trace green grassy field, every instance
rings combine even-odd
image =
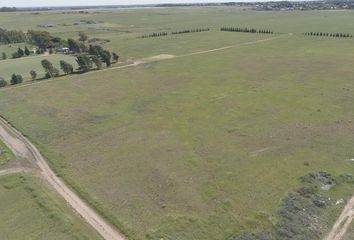
[[[8,59],[11,58],[13,53],[18,51],[18,49],[19,47],[24,50],[26,45],[31,52],[33,50],[33,46],[32,46],[28,44],[23,43],[19,43],[17,44],[4,44],[0,45],[0,60],[2,60],[2,53],[4,53],[6,54]]]
[[[37,179],[29,176],[16,175],[4,176],[0,177],[0,207],[1,215],[0,219],[1,239],[8,240],[34,239],[43,240],[51,239],[56,240],[71,239],[75,240],[82,239],[100,239],[95,232],[81,222],[78,216],[74,216],[71,209],[69,209],[61,199],[58,200],[56,195],[52,192],[48,190],[46,186]]]
[[[353,132],[354,40],[310,37],[300,35],[277,34],[273,40],[238,46],[224,50],[154,62],[124,69],[115,69],[61,78],[55,81],[0,91],[0,113],[31,139],[46,157],[57,172],[87,200],[132,239],[226,239],[248,231],[268,231],[277,224],[277,212],[281,206],[281,200],[301,186],[299,178],[310,172],[325,171],[337,175],[344,173],[354,174],[352,143],[354,139]],[[18,13],[18,25],[28,29],[42,22],[69,23],[83,18],[94,20],[112,28],[104,33],[100,30],[88,30],[90,35],[112,40],[107,47],[120,53],[126,59],[136,59],[162,54],[181,56],[190,53],[265,39],[273,36],[220,32],[216,30],[221,26],[240,26],[265,27],[277,32],[296,33],[307,31],[345,32],[354,33],[354,11],[264,12],[243,11],[232,8],[168,9],[120,10],[78,15],[74,14],[48,13],[37,15],[25,24],[20,22],[30,13]],[[207,25],[213,29],[209,32],[145,39],[136,38],[145,32],[166,31]],[[325,215],[322,233],[327,231],[340,211],[340,206],[332,206]],[[328,194],[332,199],[347,198],[352,195],[352,186],[333,188]],[[76,35],[76,31],[85,27],[62,26],[49,29],[53,34],[68,36]],[[8,20],[9,14],[0,14],[0,20],[5,27],[14,26]]]
[[[77,65],[74,57],[66,55],[60,54],[54,54],[56,55],[44,56],[35,56],[25,57],[18,59],[9,59],[4,61],[0,61],[0,76],[4,78],[5,80],[10,81],[12,73],[21,74],[26,82],[27,81],[31,80],[30,70],[35,70],[37,73],[37,78],[42,78],[46,75],[42,67],[41,62],[43,59],[47,59],[53,63],[53,66],[59,69],[61,74],[63,74],[60,68],[59,61],[63,60],[72,64],[76,69]]]

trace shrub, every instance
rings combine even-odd
[[[12,85],[19,84],[23,82],[23,79],[21,75],[17,74],[13,74],[11,78],[11,81],[10,81]]]
[[[32,80],[35,80],[37,78],[37,74],[36,71],[32,70],[31,69],[30,73]]]
[[[0,77],[0,88],[7,86],[7,81]]]

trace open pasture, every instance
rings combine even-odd
[[[57,240],[66,239],[79,240],[100,239],[95,232],[82,223],[78,216],[73,215],[71,211],[61,199],[58,200],[56,195],[52,192],[42,183],[39,180],[29,176],[23,176],[17,174],[9,176],[0,176],[0,199],[1,203],[0,207],[1,215],[0,219],[1,239],[7,240],[18,239],[32,239],[45,240],[50,239]]]
[[[47,59],[53,63],[53,66],[60,70],[60,74],[64,74],[60,69],[59,61],[63,60],[71,64],[76,68],[77,64],[75,60],[75,57],[62,54],[53,54],[55,55],[43,56],[34,56],[24,57],[17,59],[11,59],[0,61],[0,76],[9,81],[11,79],[11,75],[15,73],[23,75],[24,81],[30,81],[31,79],[30,71],[33,70],[37,72],[37,78],[45,78],[45,73],[41,63],[42,60]]]
[[[278,222],[277,213],[286,195],[302,186],[299,178],[311,172],[325,171],[337,175],[345,173],[354,174],[353,158],[354,72],[354,40],[302,36],[302,32],[314,31],[354,33],[354,14],[350,11],[265,12],[245,11],[235,8],[182,8],[178,9],[140,9],[95,11],[88,14],[68,15],[57,12],[42,13],[25,22],[26,13],[17,14],[18,28],[29,29],[43,22],[66,24],[83,19],[93,20],[109,30],[92,29],[88,26],[56,26],[47,30],[59,36],[76,36],[78,30],[86,29],[89,36],[112,40],[104,46],[120,53],[122,58],[135,60],[165,54],[177,56],[168,60],[147,63],[124,69],[111,69],[66,77],[21,88],[8,88],[0,91],[0,113],[35,143],[50,162],[52,167],[79,193],[131,239],[163,239],[167,240],[231,239],[245,232],[271,231]],[[195,33],[145,39],[137,38],[145,33],[204,27],[211,27],[211,32]],[[222,26],[245,26],[270,29],[279,33],[271,36],[217,31]],[[337,217],[341,206],[332,206],[324,218],[323,236]],[[353,193],[351,187],[335,187],[328,194],[332,199],[347,198]],[[28,66],[21,65],[21,60],[13,60],[19,70],[29,72]],[[16,26],[6,21],[7,14],[0,14],[0,19],[5,27]],[[232,46],[231,48],[192,55],[192,53]],[[9,67],[0,61],[3,71]]]

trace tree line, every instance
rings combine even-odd
[[[223,27],[219,30],[223,31],[236,32],[252,33],[267,34],[274,34],[274,32],[270,30],[260,29],[258,30],[254,28],[250,28],[244,27],[246,28],[234,27]]]
[[[346,38],[352,38],[353,36],[353,35],[346,33],[335,33],[319,32],[306,32],[304,33],[303,34],[303,35],[308,36],[320,36],[329,37]]]
[[[86,46],[84,43],[88,40],[88,36],[84,33],[80,32],[79,35],[79,41],[72,39],[68,39],[68,46],[71,52],[76,54],[76,61],[79,67],[76,69],[76,73],[84,73],[93,70],[101,70],[104,63],[108,67],[119,62],[119,56],[116,52],[111,52],[102,48],[102,46],[98,45],[92,45]],[[58,68],[53,65],[49,60],[45,59],[40,62],[44,70],[45,74],[44,78],[46,79],[60,76],[60,72]],[[67,75],[75,73],[74,67],[69,63],[63,60],[62,59],[59,63],[59,66],[66,76]],[[18,84],[23,82],[23,77],[18,74],[13,74],[10,80],[11,85]],[[24,50],[19,48],[16,54],[21,57],[30,54],[30,52],[26,46]],[[31,69],[30,73],[32,80],[37,80],[37,72]],[[0,87],[4,87],[7,86],[7,81],[0,77]]]
[[[180,34],[191,33],[195,33],[207,31],[211,31],[210,30],[209,28],[199,28],[195,29],[190,29],[184,30],[174,31],[170,33],[166,32],[157,32],[143,35],[138,38],[146,38],[157,37],[166,36],[170,34],[173,35]]]
[[[111,53],[98,47],[91,51],[97,51],[93,55],[81,54],[76,57],[76,61],[78,65],[77,73],[84,73],[89,71],[94,70],[94,67],[98,70],[102,69],[103,66],[102,63],[105,63],[108,68],[113,64],[117,63],[120,57],[115,53]],[[45,59],[40,62],[45,72],[45,79],[47,79],[60,76],[60,72],[58,68],[56,68],[49,60]],[[65,75],[73,74],[75,71],[73,65],[63,60],[59,61],[59,66]],[[11,77],[10,82],[11,85],[19,84],[23,82],[23,78],[21,75],[13,73]],[[37,72],[31,69],[30,74],[32,81],[37,80]],[[7,81],[0,77],[0,88],[8,85]]]
[[[27,38],[26,34],[23,31],[19,30],[8,30],[1,28],[0,29],[0,42],[3,43],[7,44],[16,43],[25,42]]]
[[[199,32],[210,31],[210,29],[208,28],[197,28],[199,29],[184,30],[176,31],[170,33],[173,35],[178,34],[193,33]]]
[[[148,38],[155,37],[166,36],[169,34],[166,32],[156,32],[158,33],[153,33],[142,35],[141,38]]]

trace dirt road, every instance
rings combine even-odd
[[[338,219],[337,219],[330,232],[325,239],[326,240],[342,240],[345,235],[354,217],[354,195],[348,202],[342,212]]]
[[[256,44],[260,43],[274,40],[279,38],[282,36],[277,36],[279,37],[272,37],[258,40],[241,43],[227,46],[218,48],[201,51],[189,53],[187,54],[175,56],[176,55],[162,54],[158,55],[147,58],[139,59],[129,64],[102,69],[97,71],[91,71],[84,74],[95,74],[99,72],[112,71],[112,70],[129,68],[139,66],[139,65],[151,62],[155,62],[176,58],[182,58],[191,56],[204,54],[221,51],[226,50],[232,48],[239,47]],[[19,86],[11,86],[3,88],[0,89],[0,93],[2,91],[13,90],[11,89],[21,88],[38,84],[45,84],[54,81],[58,81],[62,79],[60,78],[52,78],[52,79],[41,81],[30,82],[18,85]],[[76,75],[71,75],[74,76]]]
[[[98,214],[64,183],[61,179],[56,176],[35,146],[20,133],[10,125],[7,121],[0,117],[0,138],[18,158],[24,158],[35,163],[39,170],[41,175],[58,194],[62,196],[71,207],[88,223],[106,240],[124,240],[125,238]],[[17,169],[12,169],[12,171],[21,171]]]

